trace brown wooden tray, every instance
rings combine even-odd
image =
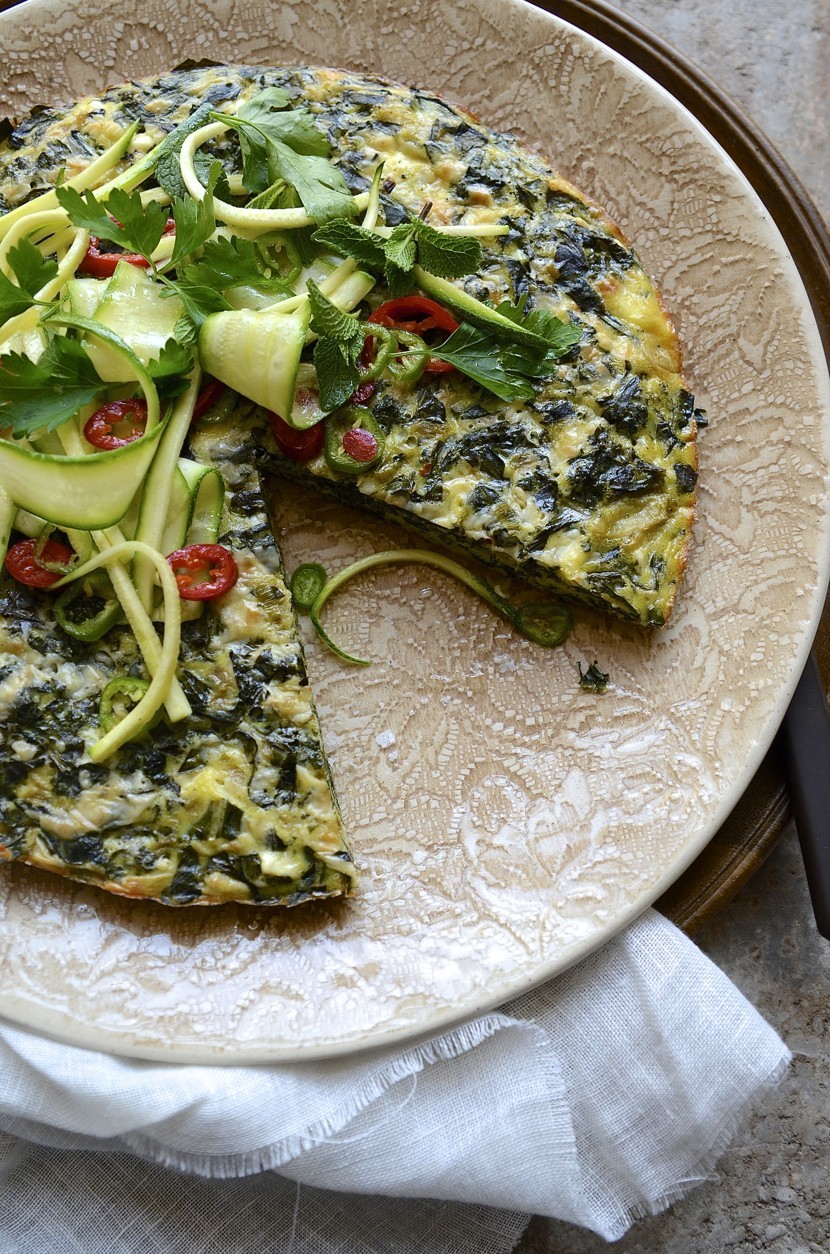
[[[597,0],[533,0],[541,8],[582,29],[636,65],[687,107],[736,162],[772,215],[786,240],[807,291],[827,356],[830,363],[830,238],[827,227],[805,188],[768,139],[712,80],[657,36],[626,15]],[[774,848],[790,816],[780,732],[747,790],[705,851],[655,905],[689,934],[698,930],[733,897]],[[828,597],[814,646],[826,689],[830,691],[830,601]]]

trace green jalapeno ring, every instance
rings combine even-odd
[[[326,419],[324,450],[324,457],[330,469],[340,474],[359,475],[373,468],[382,459],[385,442],[385,434],[369,410],[360,406],[347,406],[332,413]],[[350,455],[344,447],[344,437],[350,429],[357,429],[367,433],[374,439],[376,450],[373,455],[365,458],[357,458]]]
[[[403,330],[395,330],[394,335],[398,342],[398,350],[402,344],[407,349],[400,357],[396,354],[388,363],[388,371],[397,385],[409,386],[415,383],[424,372],[430,359],[430,349],[422,338],[415,333]]]
[[[143,697],[150,686],[150,681],[141,677],[122,674],[116,676],[107,683],[100,695],[98,717],[101,731],[105,734],[111,731]],[[161,707],[143,731],[149,731],[159,722],[163,712]]]
[[[93,577],[88,580],[67,586],[53,606],[56,621],[65,633],[76,639],[94,643],[122,618],[121,602],[113,595],[108,580]],[[102,602],[101,607],[85,617],[79,618],[74,616],[81,600]]]
[[[324,566],[318,563],[304,563],[296,568],[291,577],[290,586],[293,601],[297,611],[308,613],[328,580]]]

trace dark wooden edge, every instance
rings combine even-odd
[[[579,28],[635,64],[689,109],[736,163],[770,213],[783,234],[807,292],[826,354],[830,363],[830,236],[824,221],[805,188],[769,140],[717,84],[664,41],[625,14],[598,0],[534,0],[537,6]],[[745,793],[705,851],[655,906],[689,933],[697,931],[729,902],[773,849],[791,815],[780,732]],[[815,647],[825,688],[830,690],[830,600],[822,617]]]

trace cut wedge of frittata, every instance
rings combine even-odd
[[[99,765],[89,760],[88,749],[98,737],[99,695],[114,676],[143,676],[142,660],[130,628],[117,625],[95,644],[75,640],[55,625],[52,596],[25,588],[4,574],[0,599],[0,854],[126,895],[183,905],[232,901],[277,905],[352,893],[355,877],[332,787],[290,598],[261,493],[250,443],[240,448],[235,423],[225,421],[197,429],[190,440],[195,457],[221,470],[227,489],[219,540],[233,550],[240,572],[237,584],[196,619],[183,624],[179,679],[193,710],[189,718],[171,726],[164,720]]]

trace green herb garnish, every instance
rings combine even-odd
[[[580,676],[579,683],[580,687],[589,691],[600,693],[605,691],[607,687],[609,679],[609,674],[604,672],[600,669],[594,660],[583,673],[581,662],[579,665],[579,672]]]
[[[388,238],[349,222],[342,221],[332,222],[317,230],[312,237],[314,242],[337,254],[355,259],[362,266],[383,276],[392,297],[409,294],[415,285],[412,274],[414,266],[418,264],[431,273],[444,278],[458,278],[474,273],[483,263],[483,252],[478,239],[443,234],[419,218],[394,227]]]

